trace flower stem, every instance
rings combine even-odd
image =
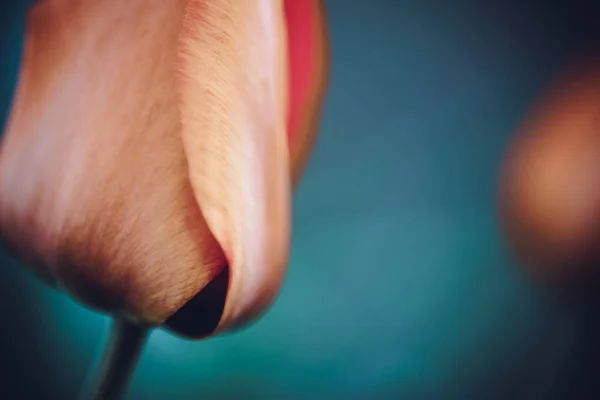
[[[149,332],[148,328],[120,319],[115,319],[112,325],[109,339],[104,350],[98,370],[94,374],[90,389],[86,390],[80,400],[119,400],[123,398],[144,346]]]

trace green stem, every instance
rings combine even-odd
[[[120,319],[115,319],[111,328],[110,336],[102,357],[100,365],[93,378],[90,389],[86,391],[80,400],[117,400],[122,399],[125,393],[147,339],[149,330],[145,327]]]

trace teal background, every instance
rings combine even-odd
[[[495,183],[502,155],[513,128],[541,88],[577,48],[596,41],[598,10],[582,2],[531,4],[507,1],[500,5],[476,5],[466,2],[378,0],[362,1],[326,0],[330,15],[332,58],[331,87],[317,149],[295,198],[293,244],[289,273],[279,300],[261,321],[243,332],[199,342],[184,341],[159,330],[152,335],[131,386],[130,399],[306,399],[310,398],[497,399],[598,398],[599,329],[594,305],[578,306],[563,304],[531,287],[504,249],[495,218]],[[6,256],[0,272],[0,315],[4,316],[0,338],[0,399],[74,399],[106,336],[107,319],[84,308],[40,283]],[[7,102],[14,83],[22,29],[22,13],[2,6],[0,103]]]

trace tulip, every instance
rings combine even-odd
[[[500,207],[503,224],[511,247],[528,268],[532,276],[549,287],[572,297],[586,296],[596,283],[600,258],[597,239],[598,229],[600,225],[600,128],[598,116],[598,101],[600,94],[600,63],[587,61],[576,64],[560,76],[528,115],[510,147],[502,173]]]
[[[0,152],[0,233],[13,252],[47,282],[91,308],[114,316],[116,321],[103,377],[95,390],[97,398],[115,398],[121,394],[148,328],[163,326],[187,338],[203,338],[240,327],[257,318],[274,300],[285,273],[290,236],[290,195],[302,172],[313,144],[326,85],[327,51],[324,13],[319,0],[110,0],[94,1],[42,0],[30,9],[21,72]]]

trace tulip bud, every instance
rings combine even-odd
[[[526,264],[537,278],[563,289],[578,289],[596,281],[600,252],[598,248],[598,229],[600,225],[600,71],[599,64],[589,62],[578,66],[561,77],[542,99],[523,125],[508,154],[502,178],[501,201],[501,214],[510,242],[518,255]]]
[[[325,79],[323,14],[316,1],[305,2],[317,23],[311,32],[315,83],[301,101],[300,121],[292,125],[292,164],[286,132],[289,92],[286,17],[282,0],[199,0],[61,1],[45,0],[33,7],[29,13],[24,58],[16,94],[0,152],[0,233],[12,249],[44,279],[94,309],[150,326],[165,325],[180,334],[196,338],[232,328],[256,318],[272,301],[282,281],[287,261],[290,231],[290,164],[294,178],[303,164],[316,127]]]

